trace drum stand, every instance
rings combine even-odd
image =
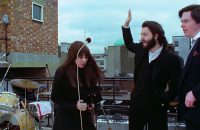
[[[7,74],[11,66],[11,65],[10,63],[5,74],[3,78],[2,79],[2,80],[0,84],[1,90],[2,88],[2,93],[4,91],[3,87],[1,87],[3,82],[4,81]],[[8,83],[6,84],[8,85]],[[7,87],[8,90],[8,86]]]
[[[53,126],[54,122],[54,104],[50,97],[50,93],[52,93],[50,91],[46,92],[40,93],[40,88],[38,88],[36,97],[36,101],[40,101],[40,95],[44,95],[45,99],[48,99],[45,101],[49,101],[50,103],[51,108],[52,110],[50,111],[52,112],[46,115],[44,115],[44,118],[47,118],[47,123],[46,127],[50,127]],[[41,129],[41,120],[43,119],[38,119],[39,130]],[[52,118],[52,122],[50,124],[50,116]]]

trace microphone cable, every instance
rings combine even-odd
[[[78,94],[78,98],[80,101],[80,89],[79,80],[79,76],[78,65],[76,65],[77,69],[77,80]],[[83,48],[84,46],[85,48],[86,44],[91,42],[91,40],[92,39],[88,38],[87,38],[85,43],[84,41],[84,43],[78,51],[77,53],[77,57],[75,58],[78,58],[80,52]],[[82,117],[82,113],[80,109],[80,118],[81,126],[81,130],[83,130],[83,124]]]

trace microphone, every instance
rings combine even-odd
[[[78,58],[80,51],[84,48],[82,47],[87,46],[85,45],[91,42],[91,38],[88,37],[88,39],[87,37],[84,43],[79,49],[77,53],[77,57],[75,58]],[[79,77],[78,64],[77,66],[77,86],[78,90],[77,88],[78,94],[78,99],[81,100],[80,97],[80,90],[79,81]],[[80,120],[81,126],[81,130],[83,130],[83,126],[82,117],[82,113],[80,109]]]
[[[89,37],[87,38],[86,39],[87,43],[90,43],[91,42],[91,38]]]
[[[86,44],[90,43],[91,42],[91,38],[89,37],[87,38],[86,38],[84,43],[78,51],[77,54],[77,59],[80,52]]]

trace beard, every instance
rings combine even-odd
[[[145,48],[149,50],[153,48],[156,44],[156,42],[154,38],[152,38],[149,42],[148,40],[147,46]]]

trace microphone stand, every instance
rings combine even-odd
[[[46,64],[46,68],[49,76],[51,79],[51,75],[49,69],[48,64]]]
[[[104,115],[108,126],[108,130],[112,130],[110,126],[109,120],[107,116],[106,115],[105,111],[101,103],[100,104],[100,108],[102,111]]]
[[[4,57],[5,55],[6,57],[6,54],[2,54],[4,55],[0,56],[0,59]]]
[[[4,91],[1,86],[2,86],[2,84],[9,70],[11,66],[11,65],[10,63],[5,74],[4,73],[4,78],[3,76],[2,80],[0,84],[0,88],[3,90],[1,91]]]
[[[79,80],[79,76],[78,65],[76,66],[77,68],[77,80],[78,94],[78,98],[80,101],[80,89]],[[78,58],[80,51],[84,48],[82,47],[86,46],[86,44],[91,42],[91,40],[92,39],[88,38],[87,38],[85,43],[84,41],[84,43],[79,49],[77,53],[76,59],[77,58]],[[80,116],[81,126],[81,130],[83,130],[83,124],[82,117],[82,113],[80,109]]]
[[[50,95],[48,95],[49,100],[52,107],[52,127],[54,123],[54,104],[50,97]],[[46,68],[48,73],[49,78],[51,78],[51,75],[49,69],[48,64],[46,64]],[[50,126],[49,117],[48,115],[48,122],[47,126]],[[48,88],[49,94],[51,90],[51,89]],[[49,86],[49,82],[48,80],[48,84]],[[52,87],[52,86],[51,85],[51,87]]]
[[[1,57],[0,55],[0,59],[4,57],[5,55],[6,57],[11,53],[8,52],[4,53]],[[6,60],[7,62],[7,59]]]

